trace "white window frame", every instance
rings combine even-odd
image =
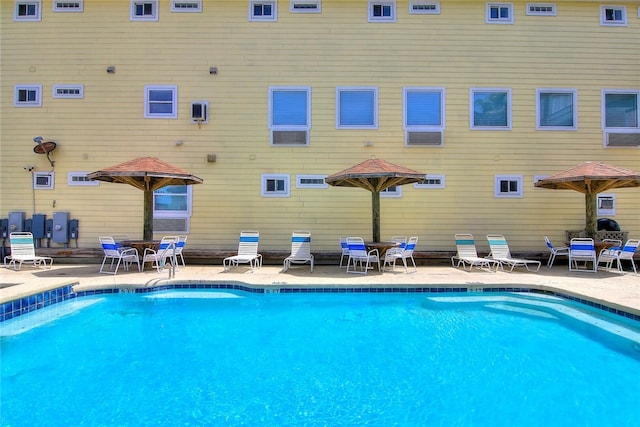
[[[79,172],[76,171],[72,172],[68,172],[67,176],[69,181],[67,181],[69,186],[99,186],[100,181],[96,180],[88,180],[87,175],[91,172]]]
[[[193,204],[192,201],[192,185],[185,185],[187,206],[186,210],[156,210],[155,203],[156,197],[155,190],[153,193],[153,218],[190,218],[192,215]]]
[[[27,85],[29,84],[21,85],[23,84],[14,86],[14,107],[33,108],[37,108],[42,106],[42,85]],[[20,91],[25,91],[29,92],[31,91],[35,92],[35,101],[20,101]]]
[[[640,132],[640,90],[614,89],[603,89],[601,96],[601,112],[602,116],[601,118],[602,128],[604,132],[636,133]],[[620,94],[635,95],[636,99],[636,126],[618,127],[608,127],[606,123],[606,95],[610,94]]]
[[[309,146],[309,137],[311,126],[311,86],[273,86],[269,88],[268,111],[269,119],[269,126],[271,137],[271,145],[273,145],[273,131],[305,131],[307,135],[305,146]],[[306,111],[306,125],[275,125],[273,122],[274,115],[273,100],[273,96],[274,92],[287,92],[285,91],[298,92],[306,92],[307,96]],[[298,146],[303,144],[292,144]],[[277,144],[281,146],[286,144]]]
[[[396,0],[368,0],[368,22],[396,22],[397,11],[396,4]],[[390,16],[374,16],[374,7],[389,8],[390,12]]]
[[[418,183],[413,183],[413,187],[417,189],[444,189],[446,186],[446,180],[445,175],[438,175],[428,174],[425,181]],[[433,182],[427,182],[429,181],[435,181]]]
[[[551,130],[570,131],[577,130],[578,126],[577,122],[578,118],[577,105],[578,107],[577,96],[577,89],[552,88],[540,88],[536,90],[536,130]],[[572,95],[572,126],[545,126],[541,124],[542,117],[542,113],[541,109],[542,105],[541,98],[542,94],[568,94]]]
[[[80,99],[84,98],[84,86],[81,84],[76,84],[72,85],[53,85],[52,92],[52,97],[55,98],[76,99]],[[65,93],[65,91],[76,91],[79,93]]]
[[[324,180],[329,175],[316,175],[304,174],[302,175],[296,175],[296,188],[319,189],[324,189],[330,187]],[[322,180],[322,183],[305,183],[301,182],[305,179],[316,180]]]
[[[557,7],[555,3],[526,3],[526,15],[535,16],[557,16]],[[550,9],[552,10],[531,10],[533,8],[537,8]]]
[[[268,198],[286,198],[290,197],[290,174],[263,174],[261,177],[261,196]],[[283,190],[268,191],[268,181],[282,181],[284,185]]]
[[[470,88],[470,129],[475,130],[511,130],[512,126],[512,92],[510,88]],[[477,93],[506,93],[507,97],[506,100],[507,104],[506,106],[507,122],[505,126],[480,126],[475,124],[475,108],[474,110],[475,102],[474,95]]]
[[[407,145],[408,135],[409,132],[443,132],[446,126],[445,119],[446,105],[445,107],[446,89],[441,87],[403,87],[403,127],[405,131],[405,145]],[[410,125],[407,123],[408,115],[408,108],[407,95],[412,92],[437,93],[440,95],[440,125]],[[443,141],[440,145],[444,145]]]
[[[37,172],[33,172],[33,190],[54,190],[55,174],[53,171],[47,172],[39,172],[35,171]],[[42,178],[46,178],[46,183],[38,183]]]
[[[158,0],[131,0],[130,21],[158,21],[159,17]],[[139,5],[144,5],[146,4],[150,4],[153,10],[150,15],[136,15],[136,7]]]
[[[336,87],[336,129],[378,129],[378,87],[356,87],[352,86],[344,87]],[[360,124],[342,124],[340,120],[341,112],[340,94],[344,92],[373,92],[373,123],[369,125],[367,124],[362,125]]]
[[[514,10],[513,3],[489,2],[486,5],[486,24],[514,24]],[[499,13],[504,7],[508,10],[508,18],[503,18],[500,17],[496,18],[491,18],[491,12],[493,8],[498,8]]]
[[[600,5],[600,26],[627,26],[627,15],[626,6],[614,5]],[[621,20],[612,19],[614,20],[607,20],[607,10],[619,11],[621,14]]]
[[[494,182],[494,196],[497,198],[523,198],[523,175],[496,175]],[[501,191],[502,183],[506,181],[510,183],[515,182],[517,186],[516,192],[510,189],[506,192]]]
[[[144,117],[154,119],[173,119],[177,118],[178,112],[178,87],[175,85],[145,85],[144,104],[145,102],[144,111]],[[172,113],[152,113],[150,107],[153,101],[150,100],[150,93],[155,90],[172,91],[172,100],[170,103],[172,106]],[[167,101],[162,103],[168,103]]]
[[[409,1],[409,14],[429,14],[440,15],[440,1]],[[425,9],[420,9],[420,7],[429,7]]]
[[[616,216],[616,198],[615,194],[610,194],[598,193],[597,196],[597,216]],[[602,207],[602,204],[606,202],[611,202],[611,207]]]
[[[249,0],[249,4],[248,17],[249,21],[264,22],[273,22],[277,21],[277,1],[271,0]],[[267,4],[271,6],[272,14],[267,16],[263,15],[254,15],[254,5],[261,5],[263,6]]]
[[[72,13],[82,13],[84,4],[83,0],[75,0],[65,1],[53,0],[53,12]]]
[[[26,22],[30,22],[41,21],[42,11],[42,4],[41,0],[34,0],[26,1],[16,0],[15,4],[14,13],[14,21]],[[19,15],[19,10],[21,6],[27,6],[25,7],[34,6],[35,8],[35,13],[32,15]]]
[[[171,0],[171,12],[176,13],[200,13],[203,11],[203,7],[202,0]],[[196,7],[178,7],[179,4],[191,4]]]
[[[384,190],[380,191],[380,197],[383,198],[401,198],[402,196],[402,185],[397,185],[388,188]]]
[[[290,0],[290,13],[321,13],[322,8],[321,7],[321,0]],[[307,6],[314,6],[312,7],[305,7]],[[300,6],[306,6],[304,7],[298,7]]]

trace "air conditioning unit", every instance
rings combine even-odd
[[[191,123],[208,123],[208,102],[202,101],[191,102]]]
[[[443,145],[443,131],[406,131],[406,146],[432,146],[437,147]]]
[[[640,147],[640,132],[635,133],[627,132],[622,133],[612,132],[605,132],[605,146],[610,147]]]
[[[303,130],[299,131],[278,131],[274,130],[272,133],[272,145],[308,145],[308,131]]]

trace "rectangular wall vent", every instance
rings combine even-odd
[[[191,122],[196,123],[208,123],[208,102],[192,102],[191,107]]]
[[[189,218],[184,217],[182,218],[154,218],[153,223],[153,227],[154,233],[164,233],[168,232],[177,233],[189,233]]]
[[[443,146],[443,136],[442,131],[427,132],[419,131],[407,131],[406,144],[408,146]]]
[[[640,133],[605,133],[605,145],[611,147],[640,147]]]
[[[308,143],[307,139],[308,133],[307,131],[272,131],[272,145],[307,145]]]

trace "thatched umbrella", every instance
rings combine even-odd
[[[425,181],[426,175],[417,171],[382,160],[383,159],[370,159],[337,173],[328,176],[324,181],[333,186],[358,187],[372,192],[372,236],[374,242],[380,242],[380,192],[392,186],[402,185]]]
[[[148,241],[153,240],[153,191],[169,185],[190,185],[203,183],[202,179],[189,173],[182,169],[153,157],[141,157],[88,174],[88,179],[110,182],[127,184],[144,191],[143,240]]]
[[[627,169],[599,162],[584,162],[574,167],[541,180],[535,183],[536,187],[552,189],[569,189],[585,194],[586,224],[586,233],[592,237],[596,235],[597,213],[597,194],[606,191],[617,188],[634,187],[640,187],[640,173]]]

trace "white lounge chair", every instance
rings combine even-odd
[[[293,231],[291,239],[291,253],[288,257],[284,259],[284,264],[283,271],[287,271],[291,266],[291,264],[301,264],[310,263],[310,269],[313,273],[314,263],[314,257],[310,251],[311,233],[304,231]]]
[[[116,275],[121,263],[123,264],[126,270],[128,270],[130,265],[135,262],[138,267],[138,271],[141,271],[140,261],[137,249],[133,248],[119,247],[112,236],[100,236],[99,240],[103,250],[104,256],[99,272],[99,273]],[[111,260],[110,265],[109,263],[110,270],[105,270],[105,264],[107,260]]]
[[[371,268],[373,263],[377,263],[379,272],[381,269],[379,251],[375,249],[368,251],[362,237],[349,237],[346,239],[349,249],[349,255],[346,272],[350,273],[367,274],[368,270]],[[360,270],[358,270],[358,265],[360,265]]]
[[[10,242],[11,254],[4,259],[4,266],[9,267],[13,265],[14,270],[20,270],[24,262],[31,262],[33,265],[38,267],[43,266],[46,268],[51,268],[53,262],[53,258],[44,256],[37,256],[35,252],[35,246],[33,234],[29,232],[14,232],[10,234]],[[8,266],[7,264],[7,260],[9,260]],[[47,266],[47,260],[49,263]]]
[[[597,261],[594,240],[590,238],[573,238],[570,243],[569,258],[569,271],[582,271],[597,272]],[[584,268],[579,267],[578,262],[584,262]],[[588,263],[591,263],[592,268],[588,268]]]
[[[614,261],[615,261],[619,272],[624,272],[621,260],[630,260],[635,275],[637,275],[637,270],[635,265],[634,256],[640,245],[640,240],[636,239],[629,239],[622,248],[618,247],[614,248],[603,249],[600,253],[597,261],[598,267],[602,262],[606,263],[606,268],[610,270]]]
[[[259,231],[242,231],[241,230],[237,255],[225,258],[223,261],[224,270],[226,271],[233,267],[238,267],[242,262],[250,265],[252,271],[262,266],[262,256],[258,253],[259,235]]]
[[[541,266],[541,262],[536,260],[531,260],[520,258],[512,258],[508,244],[504,236],[497,234],[489,234],[487,237],[491,252],[489,257],[499,262],[500,269],[504,269],[504,265],[510,266],[510,271],[513,271],[517,267],[525,267],[529,271],[537,272]]]
[[[397,239],[392,237],[392,241],[396,241],[400,243],[400,247],[388,249],[385,254],[383,270],[386,270],[387,265],[392,265],[392,271],[395,271],[396,260],[401,259],[405,268],[405,272],[409,273],[407,260],[411,261],[413,265],[413,269],[412,273],[417,272],[417,267],[413,255],[416,246],[418,241],[418,237],[409,237],[408,243],[405,238],[397,238],[399,240],[393,240]]]
[[[553,246],[553,245],[548,237],[549,236],[545,236],[545,241],[548,248],[550,252],[550,255],[548,260],[547,265],[550,269],[552,267],[556,257],[559,256],[569,256],[569,247],[565,246],[559,247]]]
[[[187,236],[185,235],[180,235],[182,236],[178,236],[178,242],[177,240],[175,251],[176,249],[176,258],[180,258],[179,259],[183,267],[187,267],[183,256],[183,251],[186,245]]]
[[[452,257],[451,260],[453,268],[462,266],[463,270],[471,271],[474,267],[479,269],[486,268],[490,271],[494,271],[500,263],[492,259],[484,258],[478,256],[473,235],[466,233],[462,233],[458,234],[455,234],[455,239],[457,251],[457,254]]]
[[[340,237],[341,254],[340,263],[340,267],[343,267],[343,263],[345,259],[348,260],[349,254],[349,249],[347,244],[346,237]]]
[[[144,265],[149,262],[152,263],[152,267],[156,268],[157,272],[161,272],[165,267],[167,263],[167,259],[174,267],[177,267],[177,259],[176,257],[177,253],[176,249],[178,240],[178,236],[164,236],[161,240],[157,250],[150,248],[145,248],[143,255],[142,266],[142,270],[144,270]]]

